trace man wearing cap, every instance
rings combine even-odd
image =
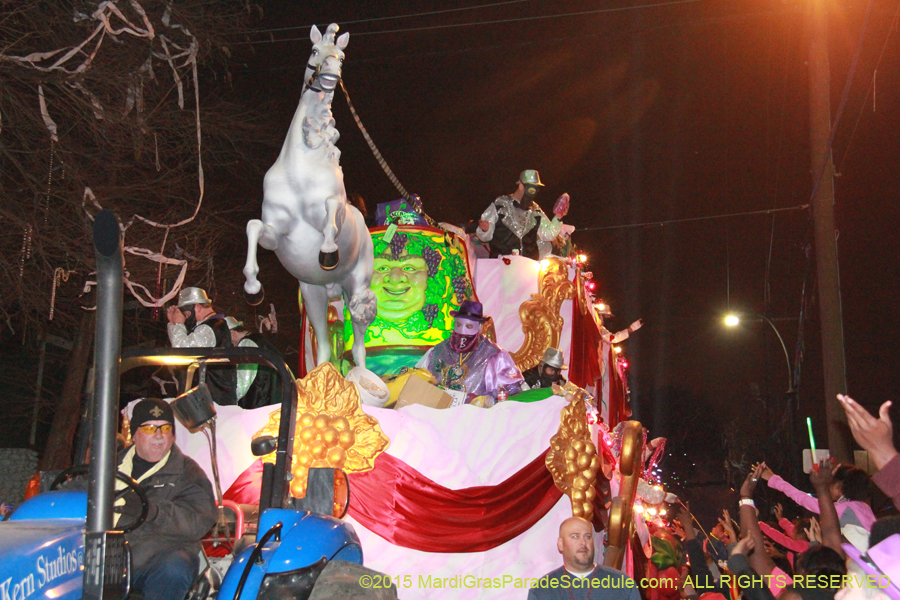
[[[524,381],[523,390],[545,388],[549,388],[554,384],[561,386],[565,385],[566,379],[562,376],[561,371],[568,368],[564,363],[562,352],[555,348],[549,347],[545,350],[541,363],[534,367],[523,372]]]
[[[231,335],[223,315],[216,313],[205,290],[195,287],[186,287],[179,292],[178,306],[170,306],[167,310],[169,340],[173,348],[191,348],[212,347],[228,348],[233,347]],[[206,381],[215,402],[221,405],[237,405],[236,386],[236,374],[234,365],[211,365],[207,368]]]
[[[268,366],[252,363],[237,366],[236,373],[236,395],[238,399],[238,403],[242,408],[251,409],[281,403],[281,390],[274,370]],[[260,333],[251,333],[244,326],[243,322],[229,316],[225,320],[231,334],[232,342],[235,347],[251,347],[268,349],[281,358],[281,353]]]
[[[130,425],[133,444],[120,455],[118,471],[135,479],[147,493],[149,508],[146,520],[132,532],[124,534],[132,553],[132,588],[141,591],[145,600],[170,600],[184,598],[197,576],[199,567],[200,540],[215,523],[217,516],[215,499],[210,481],[195,461],[185,456],[175,444],[173,411],[166,401],[148,397],[134,405]],[[141,513],[141,502],[132,491],[116,502],[116,518],[131,522]],[[117,481],[117,491],[125,485]]]
[[[555,216],[551,222],[534,200],[539,188],[543,187],[537,170],[525,170],[520,174],[515,191],[509,195],[503,195],[494,200],[481,216],[476,235],[483,242],[490,242],[490,258],[517,253],[536,260],[549,254],[552,249],[552,241],[559,235],[563,225],[560,219],[563,215]]]
[[[447,389],[466,392],[468,401],[480,396],[497,397],[498,390],[503,387],[509,396],[520,392],[523,381],[521,373],[510,355],[485,337],[481,332],[481,324],[489,319],[483,316],[482,303],[464,299],[459,310],[449,311],[454,318],[454,331],[448,339],[429,349],[416,366],[420,368],[425,368],[435,376],[437,383]]]

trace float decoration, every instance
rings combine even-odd
[[[323,34],[313,25],[310,35],[314,50],[306,65],[301,99],[278,157],[265,175],[262,218],[247,222],[247,258],[243,269],[245,298],[251,305],[258,305],[264,297],[262,284],[258,278],[260,269],[257,259],[258,245],[273,250],[284,268],[299,282],[307,315],[320,341],[315,363],[322,364],[331,359],[331,350],[325,342],[329,336],[327,309],[330,299],[342,297],[349,311],[354,331],[362,334],[374,319],[377,311],[375,296],[370,287],[372,276],[372,242],[361,213],[347,202],[342,170],[339,163],[340,151],[335,144],[339,138],[331,108],[335,88],[340,82],[345,49],[350,34],[337,35],[339,27],[332,22]],[[366,352],[361,336],[352,347],[353,360],[359,366],[365,366]]]
[[[608,538],[608,546],[604,560],[604,566],[621,569],[626,547],[630,538],[633,521],[633,508],[639,480],[642,470],[642,462],[644,439],[643,428],[638,421],[628,421],[622,426],[620,438],[614,443],[622,448],[619,454],[619,465],[620,481],[619,494],[612,500],[609,517]]]
[[[647,568],[647,579],[654,582],[650,586],[649,595],[651,600],[678,600],[681,595],[683,552],[682,546],[679,540],[664,528],[657,528],[650,537],[652,552]]]
[[[590,521],[593,515],[593,501],[596,496],[594,485],[600,465],[600,459],[595,446],[591,441],[591,435],[586,416],[586,393],[572,384],[566,384],[565,395],[570,404],[561,411],[559,431],[550,439],[550,447],[545,460],[547,468],[553,476],[556,487],[570,497],[573,516],[580,517]]]
[[[297,499],[305,496],[309,468],[329,467],[351,473],[358,473],[372,470],[375,458],[387,448],[390,441],[384,434],[377,420],[362,412],[359,395],[355,385],[349,382],[329,363],[323,363],[302,379],[297,381],[298,397],[296,432],[293,449],[291,495]],[[253,439],[265,435],[278,436],[280,420],[280,409],[272,412],[266,425],[254,435]],[[262,461],[275,463],[274,452],[263,457]]]
[[[568,268],[566,262],[559,257],[549,256],[541,261],[541,269],[538,280],[538,294],[531,294],[531,299],[523,302],[519,309],[519,313],[525,338],[522,347],[517,351],[511,354],[520,370],[524,371],[539,364],[545,350],[549,347],[558,347],[564,321],[559,313],[563,301],[575,298],[576,287],[568,278]]]

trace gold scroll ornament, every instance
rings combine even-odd
[[[580,517],[590,521],[593,515],[593,501],[596,496],[594,485],[601,462],[595,446],[591,441],[591,434],[586,417],[586,403],[584,391],[569,382],[562,389],[554,385],[554,390],[559,396],[564,394],[569,403],[561,412],[559,431],[550,439],[550,448],[546,456],[545,463],[552,475],[557,488],[570,497],[573,516]]]
[[[298,394],[297,417],[291,469],[293,477],[290,488],[291,495],[298,499],[305,496],[309,468],[329,467],[351,473],[368,471],[373,468],[375,458],[386,449],[390,441],[380,428],[377,420],[362,412],[358,391],[353,383],[347,381],[331,363],[323,363],[297,382]],[[280,423],[280,409],[272,412],[266,425],[253,436],[272,435],[277,437]],[[263,461],[275,463],[275,452],[263,457]]]
[[[547,266],[542,268],[538,278],[538,294],[531,294],[531,299],[522,303],[519,309],[519,314],[525,339],[520,349],[511,355],[520,370],[524,371],[539,364],[546,349],[550,347],[557,348],[564,322],[559,313],[562,302],[575,297],[575,286],[568,278],[568,268],[564,260],[555,256],[547,256]]]
[[[608,546],[604,559],[604,566],[620,569],[631,534],[633,523],[633,507],[642,465],[643,441],[643,429],[639,421],[628,421],[622,431],[622,447],[619,459],[620,487],[618,496],[613,499],[611,504],[608,529]]]

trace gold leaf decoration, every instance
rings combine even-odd
[[[538,294],[531,294],[531,299],[522,303],[519,309],[519,314],[525,339],[520,349],[511,355],[520,370],[524,371],[539,364],[547,347],[558,347],[560,337],[564,322],[559,313],[562,302],[575,297],[575,286],[568,278],[568,268],[564,260],[555,256],[548,256],[546,266],[541,269],[538,281]]]
[[[600,465],[600,460],[596,447],[591,440],[590,430],[586,416],[586,399],[584,391],[568,383],[564,391],[569,404],[561,413],[559,431],[550,439],[550,448],[546,456],[545,463],[552,475],[557,488],[570,497],[573,515],[590,521],[593,514],[593,501],[596,495],[594,485]]]
[[[390,441],[381,429],[377,420],[362,412],[358,391],[353,383],[349,382],[329,363],[323,363],[302,379],[297,381],[298,403],[291,471],[293,477],[290,488],[292,497],[301,498],[305,496],[309,468],[330,467],[350,473],[367,471],[373,468],[375,458],[387,448]],[[265,435],[278,436],[281,410],[272,411],[267,424],[254,435],[253,439]],[[263,461],[275,463],[275,452],[263,457]]]

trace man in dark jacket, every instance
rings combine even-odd
[[[172,348],[189,348],[210,347],[228,348],[233,347],[230,332],[223,315],[216,313],[205,290],[195,287],[182,288],[179,294],[178,307],[172,306],[167,309],[168,334]],[[237,405],[236,386],[236,373],[234,365],[210,365],[207,370],[206,381],[215,402],[221,405]]]
[[[167,402],[153,397],[137,402],[132,413],[131,426],[133,445],[121,453],[118,470],[136,480],[146,492],[149,502],[148,517],[139,527],[125,536],[132,551],[132,588],[142,592],[145,600],[182,600],[192,585],[199,571],[200,540],[215,523],[217,516],[215,499],[210,481],[194,460],[185,456],[175,444],[173,411]],[[130,493],[116,502],[117,522],[119,517],[131,523],[140,514],[141,506],[136,494]],[[124,485],[117,481],[117,490]]]

